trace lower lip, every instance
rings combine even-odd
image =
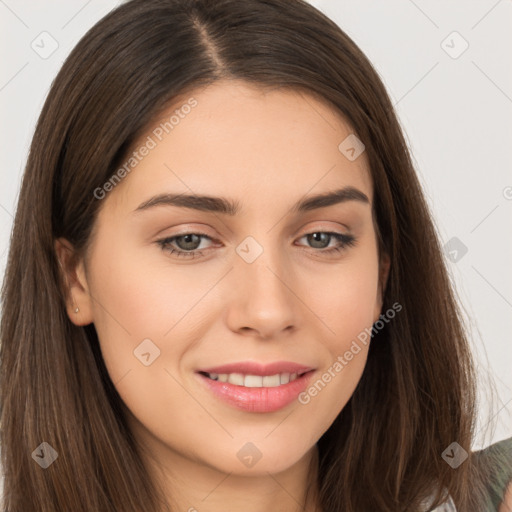
[[[218,397],[230,405],[242,410],[252,412],[273,412],[285,407],[294,401],[301,392],[305,390],[313,372],[309,371],[293,381],[286,384],[273,387],[257,387],[251,388],[213,380],[201,374],[197,374],[210,390]]]

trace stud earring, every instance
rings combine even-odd
[[[79,312],[79,308],[78,307],[75,309],[75,313],[78,313]]]

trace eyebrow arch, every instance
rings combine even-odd
[[[240,212],[241,206],[239,202],[220,197],[216,197],[201,195],[174,194],[164,193],[155,196],[141,203],[132,213],[137,213],[150,209],[157,206],[167,205],[209,212],[214,212],[234,216]],[[356,201],[370,205],[369,197],[361,191],[351,186],[348,186],[337,190],[307,197],[294,204],[291,210],[292,213],[301,213],[349,201]]]

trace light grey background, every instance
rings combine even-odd
[[[512,345],[509,338],[512,327],[512,172],[512,71],[510,66],[512,49],[512,0],[455,1],[397,0],[378,2],[366,0],[311,0],[313,4],[334,20],[363,50],[377,69],[395,104],[444,245],[452,240],[446,252],[447,261],[470,325],[475,354],[482,372],[479,437],[475,449],[512,435]],[[1,128],[0,215],[0,275],[4,273],[10,232],[22,174],[35,124],[50,85],[66,56],[86,31],[118,3],[112,0],[30,0],[0,0],[1,56],[0,87]],[[488,403],[486,371],[493,377],[498,392],[493,408]],[[496,421],[496,430],[486,430],[490,417]],[[53,44],[59,46],[50,56]]]

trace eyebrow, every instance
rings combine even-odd
[[[154,196],[140,204],[132,213],[137,213],[151,209],[158,206],[172,206],[197,210],[201,211],[212,212],[233,216],[237,215],[241,209],[240,203],[226,198],[201,195],[173,194],[165,193]],[[366,204],[370,204],[368,196],[361,191],[351,186],[348,186],[337,190],[307,197],[294,204],[291,210],[292,213],[301,213],[330,206],[333,205],[350,201],[355,201]]]

